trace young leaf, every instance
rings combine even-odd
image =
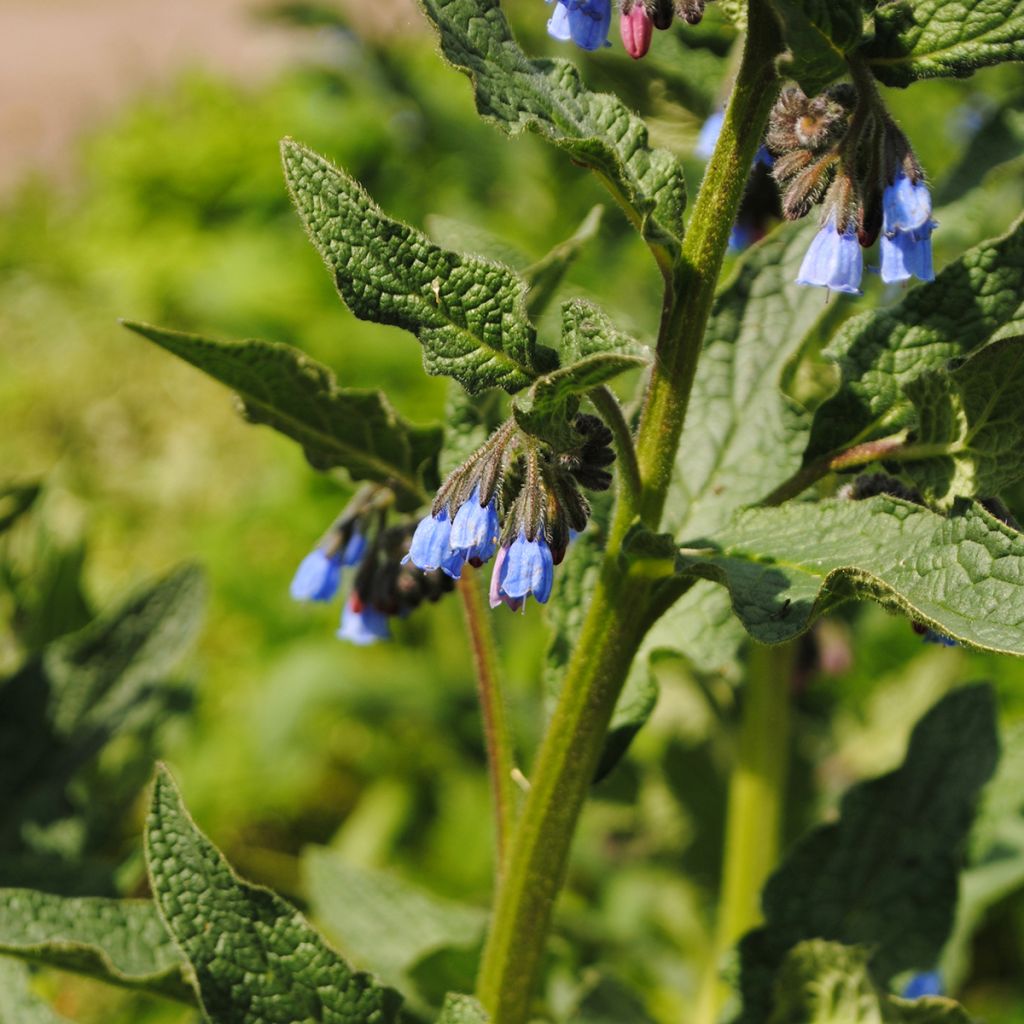
[[[1024,336],[994,343],[980,350],[951,372],[924,373],[904,388],[918,414],[913,444],[936,448],[936,453],[925,460],[903,463],[903,468],[931,502],[949,505],[955,497],[995,496],[1024,476],[1024,412],[1019,399],[1024,391]]]
[[[213,1024],[264,1024],[269,1020],[283,1023],[330,1020],[342,1024],[385,1024],[396,1019],[401,998],[365,974],[356,972],[335,953],[299,912],[269,890],[241,881],[210,841],[194,826],[166,769],[158,769],[146,830],[146,856],[153,894],[164,923],[194,972],[203,1012]]]
[[[38,964],[50,966],[90,976],[120,987],[142,990],[195,1005],[196,995],[186,976],[185,961],[171,941],[151,901],[92,898],[67,898],[27,889],[0,889],[0,953]]]
[[[789,52],[782,69],[785,76],[795,79],[809,96],[816,95],[835,79],[849,72],[846,57],[861,40],[864,17],[861,0],[770,0],[776,11]]]
[[[31,992],[29,984],[29,974],[25,965],[0,957],[0,1024],[73,1024],[68,1019],[58,1014],[46,1003]]]
[[[604,206],[596,205],[588,213],[572,236],[556,246],[540,260],[525,269],[523,273],[529,288],[527,307],[529,315],[536,320],[548,307],[567,271],[576,260],[583,248],[597,236],[604,210]]]
[[[473,394],[489,387],[502,387],[511,394],[525,387],[537,373],[552,369],[558,364],[552,352],[536,345],[536,334],[526,314],[526,285],[509,267],[442,249],[417,230],[387,218],[358,183],[315,153],[288,139],[281,146],[285,176],[297,210],[313,243],[332,272],[340,295],[358,318],[401,327],[415,334],[423,347],[423,361],[427,374],[452,376]]]
[[[490,1024],[490,1019],[483,1007],[475,998],[463,994],[450,993],[446,998],[437,1024]]]
[[[771,1017],[773,992],[788,952],[804,940],[819,938],[869,948],[869,968],[875,983],[884,986],[900,971],[929,969],[936,961],[953,921],[962,846],[971,824],[979,791],[994,771],[998,755],[993,694],[988,687],[974,686],[954,691],[937,704],[915,727],[903,765],[891,774],[854,786],[843,799],[838,822],[819,826],[800,841],[769,881],[762,895],[765,924],[746,935],[740,944],[742,1024],[805,1018]]]
[[[347,955],[374,972],[384,983],[407,990],[410,985],[409,970],[427,955],[452,947],[477,950],[483,939],[487,913],[477,908],[438,898],[393,876],[353,866],[325,847],[308,847],[302,858],[303,875],[313,914]]]
[[[128,321],[124,325],[236,391],[248,422],[270,426],[299,443],[311,465],[320,470],[343,467],[354,480],[372,480],[393,487],[401,510],[413,510],[423,503],[425,491],[437,485],[437,457],[441,443],[441,428],[414,426],[397,414],[381,391],[339,388],[332,372],[297,349],[279,343],[254,340],[230,343]]]
[[[781,643],[802,633],[825,611],[850,598],[870,598],[967,645],[997,652],[1024,655],[1024,537],[975,505],[959,502],[947,517],[896,498],[880,496],[860,501],[828,500],[817,503],[789,503],[779,508],[755,508],[740,512],[724,530],[681,551],[678,570],[717,581],[729,589],[735,611],[749,633],[761,643]]]
[[[768,1024],[789,1024],[812,1021],[816,1024],[970,1024],[971,1019],[959,1004],[949,998],[929,997],[907,1000],[884,993],[874,984],[868,969],[869,949],[814,939],[800,943],[790,951],[779,972],[775,986],[775,1006]]]
[[[875,30],[861,50],[876,77],[889,86],[906,86],[918,79],[936,77],[965,77],[980,67],[1006,61],[1024,61],[1024,4],[1019,0],[896,0],[876,6],[874,17]]]
[[[573,161],[593,169],[644,235],[664,270],[678,257],[686,195],[681,165],[668,151],[650,148],[646,126],[616,96],[590,93],[582,83],[577,69],[565,60],[529,60],[514,39],[497,0],[422,0],[424,10],[438,31],[443,54],[453,66],[467,74],[473,82],[478,112],[512,136],[524,130],[535,132],[566,151]]]
[[[562,330],[561,347],[564,363],[576,362],[590,356],[602,354],[631,355],[645,359],[650,359],[649,350],[629,336],[616,328],[606,313],[595,304],[581,299],[573,299],[563,304],[561,311],[562,317]]]
[[[567,404],[624,372],[644,366],[646,361],[643,357],[606,352],[593,354],[538,378],[525,394],[516,398],[515,405],[518,412],[545,415],[552,414],[564,408]]]
[[[933,282],[913,289],[896,306],[859,315],[843,325],[824,353],[840,365],[841,379],[838,391],[817,410],[804,462],[810,462],[890,430],[909,409],[902,388],[926,371],[943,369],[951,358],[966,356],[990,341],[1020,335],[1024,325],[1024,218],[1019,219],[1006,235],[980,244],[946,267]]]

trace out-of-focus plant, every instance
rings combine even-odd
[[[615,785],[612,772],[655,708],[659,668],[685,658],[701,678],[738,680],[739,720],[729,787],[711,786],[724,838],[703,863],[721,888],[711,936],[686,968],[703,976],[685,1017],[708,1024],[727,1012],[741,1022],[969,1020],[968,1011],[940,992],[963,978],[971,933],[987,907],[1023,880],[1017,735],[971,832],[981,792],[997,769],[999,746],[991,690],[966,686],[923,708],[901,765],[847,790],[837,815],[782,852],[784,799],[789,789],[793,703],[810,670],[842,662],[848,642],[821,619],[856,600],[875,601],[939,646],[1024,655],[1024,544],[1011,508],[1020,479],[1024,227],[1019,219],[934,270],[932,245],[946,225],[911,139],[897,124],[878,85],[905,87],[1024,57],[1024,7],[1018,2],[717,0],[736,37],[723,107],[683,77],[677,91],[708,120],[698,142],[709,162],[689,215],[683,165],[617,95],[590,91],[571,62],[527,57],[496,0],[423,0],[445,59],[470,77],[479,114],[508,133],[532,132],[599,177],[649,251],[661,303],[635,321],[659,323],[649,348],[589,298],[571,298],[545,316],[571,263],[594,242],[599,211],[541,260],[520,266],[463,251],[387,215],[354,178],[305,145],[285,139],[283,169],[298,215],[355,317],[408,330],[420,342],[426,374],[451,378],[444,425],[420,425],[399,414],[383,392],[340,385],[330,369],[280,340],[228,343],[132,321],[126,326],[233,389],[247,418],[297,441],[311,465],[363,484],[297,569],[291,592],[300,601],[329,601],[345,590],[338,636],[362,646],[388,639],[393,623],[455,591],[463,605],[490,767],[496,873],[490,917],[314,851],[304,861],[317,914],[373,977],[355,970],[281,897],[241,880],[190,819],[166,770],[155,781],[145,841],[152,902],[82,901],[24,889],[8,892],[2,950],[194,1003],[209,1021],[384,1021],[439,1014],[445,1024],[523,1024],[534,1017],[643,1021],[655,1007],[616,974],[575,976],[580,953],[547,941],[576,826],[591,787]],[[520,766],[486,604],[533,612],[531,600],[548,606],[547,728],[527,771]],[[988,117],[992,146],[954,169],[941,196],[955,234],[979,182],[1014,176],[1012,103]],[[645,59],[656,31],[703,20],[700,0],[626,0],[619,14],[626,53]],[[610,0],[556,0],[547,30],[591,52],[604,46],[613,16]],[[708,759],[665,752],[666,782],[686,805],[702,800]],[[876,288],[859,313],[866,251],[876,247],[882,284],[921,282],[879,309]],[[117,627],[104,621],[57,645],[92,680],[89,657]],[[52,673],[31,692],[60,691],[58,654],[38,662]],[[568,934],[578,952],[594,941],[582,913]],[[679,898],[672,882],[652,876],[647,898]],[[303,4],[296,18],[331,21],[323,8]],[[721,282],[728,247],[744,252]],[[486,602],[477,570],[492,562]],[[142,644],[161,633],[140,622]]]

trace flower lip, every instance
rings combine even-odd
[[[880,271],[883,282],[889,284],[905,281],[913,277],[926,282],[933,281],[935,277],[932,258],[931,237],[935,222],[929,222],[920,228],[912,231],[897,231],[890,236],[883,234],[880,241],[881,266]]]
[[[322,549],[316,548],[305,557],[297,569],[290,586],[291,597],[298,601],[330,601],[339,589],[343,561],[338,556],[330,557]]]

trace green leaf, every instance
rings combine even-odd
[[[10,484],[0,487],[0,535],[10,529],[21,516],[31,508],[41,491],[41,485],[34,484]]]
[[[580,299],[573,299],[563,304],[561,311],[562,317],[561,349],[564,362],[577,362],[591,356],[602,354],[632,355],[648,362],[651,357],[648,349],[623,332],[618,330],[606,313],[593,303]]]
[[[740,945],[743,1024],[817,1018],[770,1015],[776,979],[790,949],[813,937],[869,948],[868,965],[875,983],[884,986],[901,971],[931,969],[952,926],[962,852],[980,790],[995,768],[998,754],[993,693],[987,686],[972,686],[953,691],[924,716],[913,731],[903,766],[888,775],[853,786],[842,800],[839,821],[820,826],[801,839],[769,881],[763,893],[764,925],[746,935]]]
[[[467,995],[452,993],[447,996],[437,1024],[489,1024],[490,1019],[483,1007],[475,998]]]
[[[605,352],[587,356],[537,379],[525,395],[517,396],[515,406],[518,412],[550,415],[564,409],[571,402],[589,391],[606,383],[622,373],[645,365],[646,360],[641,357]]]
[[[342,466],[354,480],[371,480],[394,488],[401,510],[412,510],[424,503],[424,490],[437,484],[437,457],[441,442],[441,428],[414,426],[398,416],[382,392],[339,388],[332,372],[300,351],[280,343],[252,340],[236,343],[223,342],[128,321],[124,325],[236,391],[248,422],[268,425],[300,443],[309,462],[319,470]]]
[[[311,239],[333,275],[340,294],[353,313],[361,319],[401,327],[415,334],[423,347],[423,361],[427,374],[452,376],[473,394],[491,386],[513,393],[525,387],[535,375],[558,365],[552,352],[536,345],[536,333],[526,314],[526,284],[509,268],[477,257],[465,256],[440,248],[419,231],[387,218],[358,183],[321,157],[289,139],[281,147],[286,179],[297,209]]]
[[[889,86],[906,86],[919,79],[937,77],[965,77],[980,67],[1006,61],[1024,61],[1024,3],[1019,0],[897,0],[877,5],[874,15],[875,30],[861,50],[875,76]]]
[[[800,467],[810,422],[808,414],[782,391],[783,376],[825,313],[820,296],[794,282],[815,228],[804,224],[786,224],[741,256],[733,273],[715,299],[694,384],[663,519],[663,528],[680,538],[718,529],[737,508],[756,502]],[[690,589],[653,627],[643,647],[650,652],[665,650],[682,653],[699,671],[716,674],[738,671],[734,657],[744,635],[730,608],[727,594],[703,581]]]
[[[928,372],[907,384],[905,391],[918,413],[913,445],[935,446],[936,453],[925,460],[903,463],[903,470],[912,477],[929,501],[946,506],[956,497],[995,496],[1024,476],[1024,411],[1019,400],[1024,387],[1024,337],[996,342],[982,349],[950,372]]]
[[[1019,335],[1024,329],[1024,218],[1019,219],[1007,234],[974,247],[938,274],[934,282],[914,288],[895,307],[863,313],[845,323],[824,353],[839,364],[841,379],[837,393],[817,409],[805,461],[809,462],[885,433],[902,424],[910,409],[902,390],[924,372],[943,369],[951,359],[966,356],[988,342]]]
[[[971,1019],[959,1004],[949,998],[927,997],[909,1000],[895,997],[880,991],[871,978],[868,968],[869,949],[816,939],[798,944],[789,952],[776,980],[774,1009],[768,1024],[971,1024]]]
[[[678,570],[714,580],[729,588],[734,609],[748,632],[761,643],[781,643],[802,633],[822,614],[848,598],[873,599],[971,647],[1024,656],[1024,537],[977,506],[959,502],[947,517],[896,498],[880,496],[861,501],[833,499],[814,503],[789,503],[779,508],[755,508],[739,513],[724,530],[681,551]]]
[[[572,236],[556,246],[540,260],[523,271],[529,290],[527,301],[527,309],[530,316],[536,320],[547,309],[564,277],[585,246],[597,237],[605,207],[596,204],[588,213]]]
[[[565,150],[573,161],[593,169],[643,234],[663,267],[671,265],[678,256],[686,194],[681,164],[668,151],[650,148],[646,126],[617,97],[589,92],[582,83],[577,68],[566,60],[530,60],[515,42],[498,0],[422,0],[424,10],[438,31],[443,54],[452,65],[467,74],[473,82],[478,112],[512,136],[529,129]]]
[[[68,1019],[58,1014],[44,1001],[32,993],[29,984],[30,975],[26,967],[22,964],[0,957],[0,1024],[72,1024]]]
[[[396,1019],[400,997],[365,974],[353,971],[294,908],[269,890],[241,881],[210,841],[194,826],[166,769],[158,769],[146,830],[146,851],[150,880],[157,906],[167,928],[194,971],[203,1011],[212,1024],[304,1024],[308,1021],[330,1021],[339,1024],[382,1024]]]
[[[309,846],[302,856],[302,869],[313,914],[330,938],[354,961],[374,972],[384,983],[408,992],[410,985],[409,971],[421,960],[435,952],[455,947],[477,952],[482,942],[487,914],[481,909],[440,899],[396,877],[348,864],[330,849]],[[465,984],[472,985],[474,979],[471,972]]]
[[[0,889],[0,952],[27,961],[84,974],[121,987],[141,990],[194,1004],[197,996],[185,976],[185,963],[167,933],[151,901],[92,898],[67,898],[27,889]]]
[[[864,17],[860,0],[771,0],[778,16],[784,39],[790,50],[781,67],[784,76],[794,78],[808,95],[815,96],[835,79],[849,72],[846,57],[861,41]]]

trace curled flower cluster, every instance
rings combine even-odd
[[[489,597],[493,608],[503,603],[518,611],[530,595],[543,604],[550,597],[555,566],[561,562],[572,536],[585,528],[591,509],[579,487],[602,491],[611,485],[608,467],[614,459],[610,431],[597,417],[581,414],[573,422],[573,442],[560,451],[522,434],[511,420],[496,431],[465,463],[452,472],[438,492],[430,513],[417,524],[405,562],[425,571],[439,571],[452,579],[459,579],[466,563],[479,567],[495,556]]]
[[[390,527],[384,525],[386,488],[370,488],[360,494],[332,526],[322,542],[302,560],[291,583],[290,592],[294,600],[328,602],[340,591],[344,568],[355,568],[353,586],[344,604],[337,637],[359,645],[367,645],[390,637],[390,620],[395,616],[404,617],[424,601],[435,601],[454,588],[453,580],[442,572],[426,572],[406,563],[414,526],[409,521]]]
[[[620,33],[625,49],[635,60],[645,56],[649,49],[654,29],[664,30],[669,28],[676,16],[690,24],[697,24],[703,17],[706,0],[621,0],[620,21]],[[612,0],[554,0],[556,6],[548,22],[548,32],[552,37],[561,41],[571,41],[584,50],[593,51],[609,45],[608,36],[612,14]]]
[[[930,193],[909,143],[876,97],[860,97],[852,86],[842,83],[811,99],[796,87],[784,90],[776,104],[768,127],[767,146],[775,158],[773,173],[782,190],[782,214],[790,220],[806,216],[815,205],[822,205],[822,224],[800,268],[796,283],[859,295],[864,265],[862,250],[880,238],[880,276],[885,283],[903,282],[915,277],[923,281],[933,281],[931,235],[934,228]]]

